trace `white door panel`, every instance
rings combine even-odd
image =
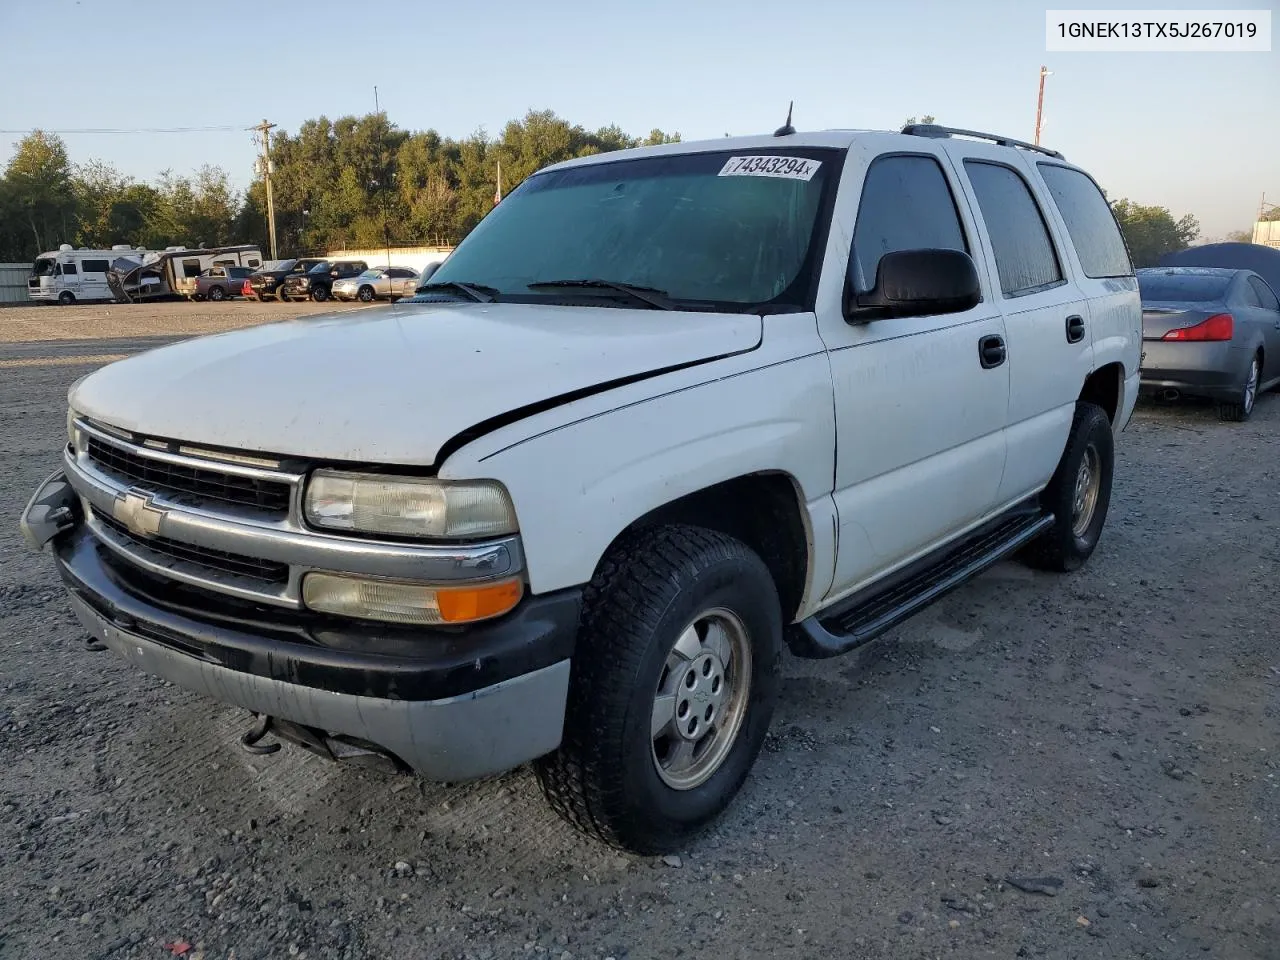
[[[998,501],[1013,501],[1038,491],[1049,481],[1065,449],[1077,398],[1094,365],[1089,331],[1091,316],[1088,300],[1073,275],[1063,232],[1032,169],[1020,152],[981,143],[952,141],[945,146],[956,168],[964,172],[963,187],[980,219],[980,229],[997,267],[996,294],[1003,308],[1008,348],[1009,387],[1007,468],[999,487]],[[1078,318],[1073,335],[1068,335],[1068,318]]]
[[[893,250],[939,247],[967,250],[976,262],[984,299],[975,308],[955,314],[881,319],[849,324],[838,309],[822,311],[821,329],[829,350],[836,410],[837,452],[834,491],[839,537],[831,597],[837,597],[916,554],[949,539],[994,507],[1004,468],[1009,382],[1009,362],[987,369],[982,365],[979,344],[987,336],[1005,337],[1004,322],[993,296],[984,254],[969,209],[937,144],[923,140],[917,152],[876,157],[866,166],[852,162],[846,169],[841,195],[849,206],[838,212],[832,240],[857,264],[856,276],[867,286],[873,281],[880,257]]]

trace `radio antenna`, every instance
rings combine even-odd
[[[789,102],[788,112],[785,124],[774,132],[774,137],[780,137],[792,135],[796,132],[792,124],[792,112],[794,101]]]

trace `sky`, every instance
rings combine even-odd
[[[129,0],[0,0],[0,165],[24,131],[216,126],[233,130],[192,133],[63,133],[73,162],[102,158],[139,180],[216,163],[242,188],[251,181],[256,150],[247,128],[265,118],[292,132],[306,119],[372,112],[377,101],[397,126],[460,138],[482,129],[495,136],[507,121],[544,108],[591,129],[614,123],[638,136],[655,127],[693,139],[770,132],[782,123],[790,100],[797,129],[898,128],[907,117],[931,114],[946,124],[1032,140],[1040,66],[1048,66],[1042,142],[1093,173],[1110,195],[1197,216],[1208,239],[1251,226],[1263,194],[1280,203],[1280,45],[1268,53],[1046,53],[1045,6],[1026,0],[875,0],[651,0],[613,4],[582,0],[351,3],[320,0],[284,4],[227,0],[196,7]],[[1187,9],[1269,9],[1279,30],[1278,0],[1198,1]],[[1152,8],[1140,2],[1113,5],[1094,1],[1086,9]]]

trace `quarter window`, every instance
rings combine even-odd
[[[915,155],[890,155],[874,159],[868,170],[862,192],[853,239],[853,258],[858,271],[856,287],[861,293],[873,289],[881,257],[891,252],[920,249],[946,249],[969,252],[953,194],[940,165],[934,157]]]
[[[1262,280],[1251,275],[1248,280],[1262,306],[1267,309],[1280,312],[1280,302],[1272,289]]]
[[[1042,162],[1037,166],[1062,217],[1085,274],[1089,278],[1133,276],[1133,269],[1124,240],[1112,211],[1100,189],[1092,179],[1077,170]]]
[[[1043,216],[1026,182],[1011,168],[991,162],[966,160],[965,166],[990,237],[1002,291],[1007,298],[1036,292],[1064,282],[1064,277]]]
[[[86,273],[106,273],[109,268],[109,262],[106,260],[86,260],[82,262],[83,271]]]
[[[61,265],[61,273],[65,276],[73,276],[78,274],[76,264],[67,262]]]

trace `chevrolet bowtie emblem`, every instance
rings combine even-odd
[[[165,515],[165,511],[152,506],[149,495],[130,491],[117,496],[112,511],[114,518],[125,526],[134,535],[148,539],[158,534],[161,522]]]

